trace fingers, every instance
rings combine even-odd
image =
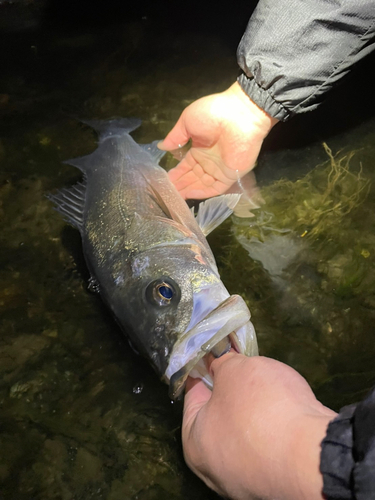
[[[205,362],[207,369],[213,378],[215,376],[215,372],[225,363],[227,362],[235,356],[238,356],[238,354],[233,348],[228,352],[226,353],[218,358],[217,358],[210,353],[206,356],[205,360],[207,360]]]
[[[188,187],[190,188],[185,189],[180,192],[181,196],[186,200],[190,199],[199,200],[203,200],[209,198],[214,197],[221,193],[216,192],[215,190],[211,188],[212,189],[205,188],[207,187],[194,188]]]
[[[201,379],[194,379],[190,377],[187,380],[183,414],[184,416],[184,427],[187,431],[189,433],[192,426],[199,412],[204,405],[208,402],[211,397],[211,391],[205,385]]]
[[[178,166],[170,170],[168,173],[170,179],[173,183],[178,191],[182,191],[182,190],[191,185],[198,180],[196,173],[193,170],[186,160],[184,159]]]
[[[180,164],[176,167],[168,172],[169,178],[184,199],[203,199],[223,194],[228,188],[227,184],[217,181],[207,174],[198,177],[195,172],[186,167],[186,162],[183,166]]]
[[[192,148],[186,155],[184,159],[175,168],[171,169],[168,173],[170,179],[183,198],[188,199],[202,199],[219,195],[225,193],[235,180],[230,178],[227,171],[232,172],[223,165],[218,165],[216,156],[211,152],[202,151]]]
[[[209,198],[217,196],[222,194],[226,192],[227,186],[221,182],[217,181],[211,186],[209,187],[205,185],[202,182],[198,181],[183,189],[179,192],[184,199],[193,199],[197,200]]]
[[[215,397],[228,390],[228,380],[241,380],[245,374],[240,366],[243,363],[248,363],[251,358],[244,355],[240,354],[233,349],[231,351],[218,358],[213,358],[209,359],[209,372],[213,380],[213,392]],[[250,365],[246,368],[250,369]]]
[[[175,125],[172,129],[167,135],[164,140],[157,144],[159,149],[167,151],[172,150],[179,148],[184,145],[190,140],[190,136],[185,126],[183,115],[181,115],[179,119]]]

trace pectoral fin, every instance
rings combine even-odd
[[[184,228],[183,231],[186,232],[186,226],[177,213],[173,208],[171,204],[167,205],[157,189],[156,189],[149,183],[148,190],[149,196],[157,203],[164,213],[166,218],[172,220],[177,226],[175,227],[180,227],[180,229]]]
[[[232,214],[234,208],[241,197],[241,194],[228,194],[212,198],[211,198],[203,202],[199,205],[198,212],[196,219],[197,222],[205,236],[206,236],[210,233]]]

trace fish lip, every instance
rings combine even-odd
[[[240,353],[250,355],[257,354],[257,347],[254,329],[250,321],[250,312],[244,300],[238,295],[232,295],[227,298],[184,334],[182,338],[176,343],[170,357],[170,362],[165,373],[165,377],[169,383],[169,396],[173,399],[177,399],[183,392],[186,380],[190,372],[201,358],[207,354],[218,342],[227,336],[231,335],[231,340],[235,340],[235,347]],[[182,354],[186,348],[189,341],[196,335],[207,333],[211,328],[214,332],[205,342],[194,349],[193,352],[182,366],[176,366],[172,361],[175,357]],[[234,338],[238,336],[236,333],[244,327],[248,327],[248,332],[251,337],[252,348],[248,348],[247,343]]]

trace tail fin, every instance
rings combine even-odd
[[[115,118],[117,119],[105,120],[81,120],[81,122],[93,128],[99,134],[99,145],[106,139],[118,135],[123,135],[131,132],[141,125],[141,120],[134,118]],[[93,158],[97,155],[97,149],[92,153],[82,157],[74,158],[64,161],[63,163],[77,167],[83,172],[87,172],[90,168],[93,162]]]

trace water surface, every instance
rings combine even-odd
[[[156,9],[141,5],[126,16],[116,3],[117,23],[107,10],[101,21],[97,3],[88,16],[50,3],[46,11],[28,12],[26,31],[24,19],[3,28],[1,63],[0,213],[0,493],[1,499],[84,499],[193,500],[216,498],[184,465],[180,441],[181,405],[170,403],[165,386],[161,384],[146,362],[134,354],[97,296],[87,291],[88,274],[84,264],[78,232],[66,225],[44,195],[79,180],[79,172],[61,161],[88,153],[95,148],[95,133],[76,118],[141,117],[144,125],[134,135],[142,143],[164,137],[186,105],[201,96],[226,89],[236,78],[235,48],[249,13],[242,4],[225,19],[224,13],[203,9],[197,19],[197,10],[173,13],[171,22]],[[231,293],[240,293],[249,304],[258,336],[261,353],[289,363],[306,377],[321,400],[335,409],[360,399],[375,382],[374,355],[375,284],[374,259],[374,143],[373,99],[362,77],[366,72],[366,66],[320,110],[274,129],[259,160],[257,175],[266,203],[251,220],[231,219],[209,237],[224,281]],[[333,167],[321,142],[326,141],[338,161],[356,150],[349,163],[350,177],[341,172],[332,190],[327,189]],[[175,164],[172,158],[164,159],[165,169]]]

